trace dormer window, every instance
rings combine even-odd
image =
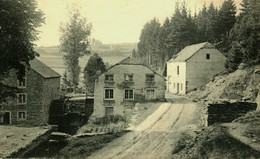
[[[146,82],[154,82],[154,76],[155,78],[154,74],[146,74]]]
[[[113,82],[114,80],[114,75],[108,74],[110,75],[105,75],[105,81],[108,82]]]
[[[133,74],[125,74],[125,81],[133,81]]]
[[[17,87],[20,88],[26,88],[26,79],[24,78],[20,79],[18,79],[17,82]]]
[[[210,54],[206,54],[206,59],[210,59]]]

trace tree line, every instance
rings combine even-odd
[[[139,41],[137,50],[133,50],[132,55],[133,58],[139,59],[139,61],[156,69],[164,69],[166,62],[170,59],[186,46],[207,41],[215,45],[216,48],[222,51],[227,58],[226,67],[228,71],[233,71],[237,69],[238,65],[242,62],[252,64],[259,63],[260,58],[259,47],[259,5],[256,0],[243,0],[241,4],[241,9],[238,16],[235,15],[237,10],[233,0],[225,0],[218,9],[212,2],[207,8],[205,4],[198,14],[191,15],[191,11],[186,6],[185,2],[180,4],[176,3],[174,14],[169,18],[167,17],[162,25],[161,25],[159,21],[155,18],[145,24],[142,30]]]

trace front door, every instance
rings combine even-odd
[[[6,124],[10,124],[11,120],[10,122],[11,118],[10,112],[5,112],[4,114],[3,123]]]
[[[177,83],[177,94],[179,94],[179,83]]]
[[[155,90],[153,89],[150,89],[146,90],[146,98],[147,100],[151,100],[155,99]]]

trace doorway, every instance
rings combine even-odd
[[[4,115],[3,120],[3,124],[11,124],[11,113],[9,112],[5,112]]]

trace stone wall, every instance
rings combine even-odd
[[[207,121],[208,125],[210,125],[220,123],[227,123],[231,122],[235,119],[247,113],[247,112],[256,110],[257,105],[256,103],[238,102],[234,103],[224,102],[225,103],[213,104],[208,104],[207,111],[207,116],[208,114]]]
[[[19,93],[26,93],[27,98],[27,102],[24,104],[18,104],[16,97],[11,97],[7,98],[7,102],[3,104],[2,112],[11,112],[11,124],[18,124],[34,126],[39,125],[44,125],[48,123],[49,115],[49,108],[50,104],[53,99],[59,99],[60,79],[58,78],[54,78],[46,79],[36,72],[31,69],[26,71],[25,79],[26,79],[26,88],[19,88]],[[15,70],[9,72],[9,77],[5,79],[4,83],[10,86],[17,87],[17,80]],[[26,112],[26,119],[18,119],[18,112],[20,111]]]

